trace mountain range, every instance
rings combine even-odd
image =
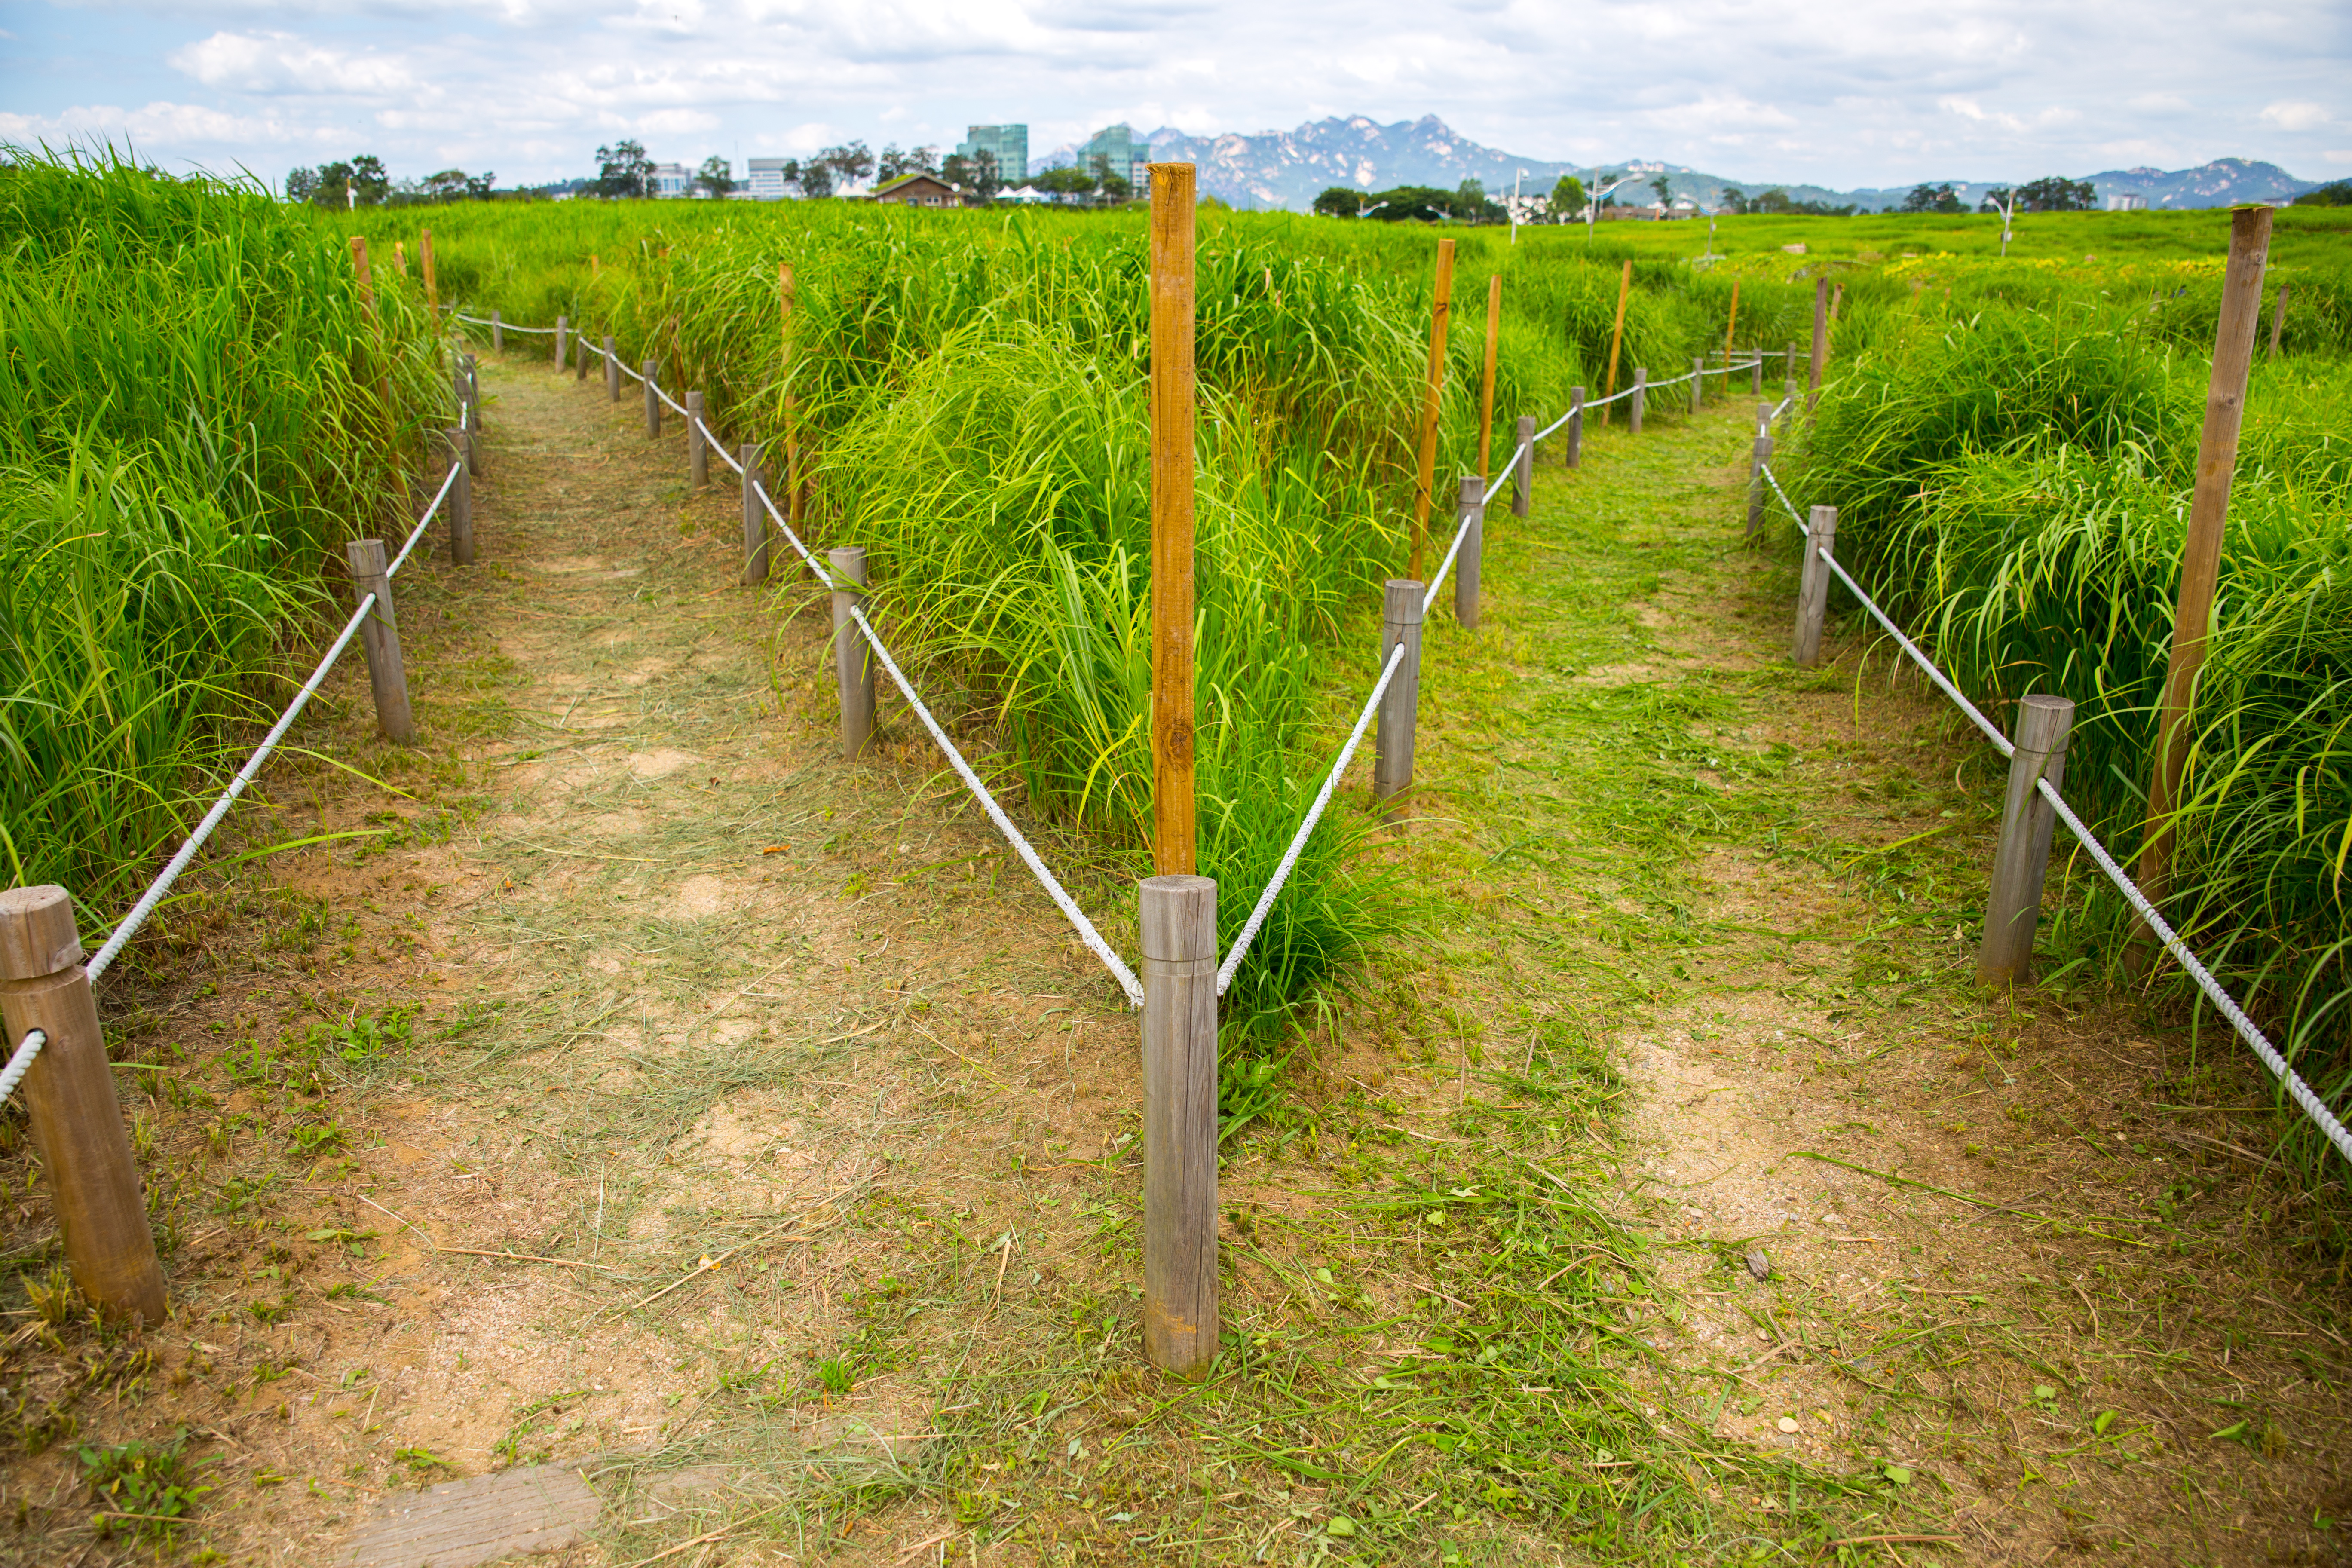
[[[1406,184],[1456,188],[1465,179],[1478,179],[1491,196],[1508,192],[1516,182],[1528,194],[1547,193],[1563,174],[1591,181],[1597,168],[1637,176],[1622,198],[1648,201],[1652,179],[1665,176],[1674,194],[1715,208],[1727,186],[1753,195],[1768,189],[1783,189],[1792,199],[1878,210],[1901,205],[1911,186],[1838,190],[1804,183],[1729,178],[1678,164],[1633,158],[1602,164],[1570,163],[1515,154],[1472,142],[1433,115],[1383,125],[1363,116],[1311,121],[1290,131],[1194,137],[1171,126],[1154,130],[1149,136],[1153,159],[1195,163],[1201,189],[1239,208],[1303,210],[1332,185],[1370,192]],[[2182,172],[2141,167],[2087,174],[2102,204],[2110,195],[2138,194],[2151,209],[2221,206],[2247,201],[2283,201],[2314,186],[2271,163],[2231,157]],[[1956,195],[1972,207],[1988,190],[2051,172],[2036,170],[2005,181],[1949,179]],[[1070,161],[1076,148],[1059,148],[1033,163],[1033,173]],[[1940,176],[1921,183],[1948,183]]]

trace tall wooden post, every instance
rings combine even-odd
[[[612,334],[606,332],[602,339],[603,359],[608,400],[617,405],[620,398],[621,372],[614,348],[614,340]]]
[[[1520,416],[1516,423],[1513,499],[1511,509],[1514,517],[1525,518],[1529,515],[1531,499],[1533,445],[1536,430],[1536,421],[1533,416]]]
[[[362,622],[361,636],[380,733],[396,744],[414,744],[415,732],[404,676],[404,665],[390,586],[385,546],[380,539],[347,541],[347,559],[356,603],[372,594],[375,596],[369,614]]]
[[[1633,262],[1630,258],[1623,264],[1619,299],[1617,302],[1607,376],[1603,393],[1603,426],[1610,422],[1614,406],[1604,400],[1613,397],[1625,319],[1633,273]]]
[[[1766,487],[1764,470],[1772,451],[1773,442],[1768,427],[1759,426],[1759,432],[1754,439],[1749,480],[1746,535],[1752,540],[1760,533],[1765,512]]]
[[[1463,476],[1460,482],[1457,507],[1457,526],[1463,536],[1454,572],[1454,608],[1458,624],[1469,630],[1478,626],[1483,550],[1484,485],[1480,476]]]
[[[559,314],[554,333],[554,364],[559,373],[567,367],[569,324],[568,315]]]
[[[1585,387],[1579,385],[1571,388],[1570,412],[1563,434],[1564,466],[1571,470],[1580,467],[1580,449],[1584,418]]]
[[[422,277],[428,313],[428,325],[436,334],[439,329],[438,319],[437,285],[432,234],[428,227],[420,232],[420,254]]]
[[[2160,905],[2165,893],[2175,808],[2189,747],[2189,726],[2198,678],[2205,658],[2253,344],[2259,326],[2261,289],[2272,226],[2272,208],[2257,205],[2233,208],[2231,245],[2180,574],[2176,618],[2161,703],[2156,756],[2149,784],[2145,840],[2137,879],[2148,900]]]
[[[647,358],[641,363],[640,376],[644,396],[645,420],[648,437],[656,439],[661,436],[663,405],[658,389],[659,358]]]
[[[2038,693],[2020,700],[2011,728],[2014,746],[1978,962],[1978,980],[1988,984],[2030,983],[2032,943],[2057,816],[2035,786],[2044,777],[2055,790],[2063,785],[2063,764],[2074,704],[2063,697]]]
[[[498,308],[494,307],[491,311],[492,340],[494,352],[502,353],[504,346],[504,330],[501,313]]]
[[[748,585],[755,585],[766,580],[768,574],[768,519],[760,497],[763,489],[761,447],[755,443],[743,443],[739,448],[739,459],[741,468],[741,521],[744,558],[741,580]]]
[[[1140,884],[1144,1193],[1144,1340],[1151,1363],[1187,1381],[1206,1375],[1218,1343],[1216,882],[1193,875],[1160,875]]]
[[[1502,279],[1498,271],[1490,278],[1487,302],[1480,408],[1478,473],[1483,479],[1490,473],[1491,440],[1502,288]]]
[[[1428,519],[1431,510],[1450,313],[1450,299],[1455,246],[1452,238],[1439,240],[1436,263],[1424,388],[1424,399],[1418,441],[1413,523],[1410,554],[1412,576],[1420,578],[1424,556]]]
[[[1828,279],[1817,278],[1806,411],[1810,417],[1817,404],[1828,353]]]
[[[1628,400],[1629,409],[1629,427],[1632,434],[1638,436],[1643,432],[1645,414],[1647,382],[1647,367],[1635,367],[1631,395]]]
[[[475,561],[471,476],[471,461],[467,432],[454,426],[443,434],[457,470],[449,496],[448,540],[452,564],[470,564]]]
[[[1399,808],[1412,779],[1416,732],[1418,681],[1424,609],[1424,584],[1417,580],[1386,581],[1380,657],[1382,668],[1400,642],[1406,652],[1378,708],[1372,789],[1374,808],[1386,816]]]
[[[395,416],[383,331],[373,288],[366,237],[353,235],[349,242],[360,302],[373,338],[380,371],[377,386],[388,454],[396,453],[397,442]]]
[[[1195,870],[1193,625],[1194,617],[1195,241],[1195,167],[1189,163],[1151,163],[1150,247],[1151,589],[1152,644],[1153,853],[1155,871],[1160,877],[1189,876]]]
[[[2276,297],[2269,342],[2268,358],[2276,360],[2280,352],[2284,321],[2291,291],[2291,285],[2282,283]]]
[[[865,637],[851,614],[863,596],[867,579],[866,551],[861,545],[827,551],[835,584],[831,595],[836,679],[845,758],[856,762],[870,742],[874,727],[876,666]]]
[[[704,432],[705,397],[699,390],[690,390],[684,395],[687,411],[686,422],[690,488],[698,489],[707,486],[709,478],[708,444]]]
[[[1706,372],[1706,355],[1694,357],[1691,382],[1690,407],[1693,414],[1700,412],[1703,406],[1703,395],[1704,378]]]
[[[166,1294],[93,998],[69,898],[63,887],[18,887],[0,894],[0,1060],[11,1056],[30,1030],[42,1030],[47,1040],[19,1087],[75,1283],[85,1298],[109,1318],[158,1326],[166,1318]]]

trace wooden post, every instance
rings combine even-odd
[[[708,445],[704,433],[705,395],[698,390],[690,390],[684,395],[687,411],[687,435],[690,487],[698,489],[707,486],[709,478]]]
[[[575,383],[583,384],[587,370],[589,356],[587,335],[584,330],[574,333],[573,354]]]
[[[1530,416],[1522,416],[1516,421],[1513,499],[1511,510],[1514,516],[1524,519],[1529,515],[1531,498],[1533,446],[1536,430],[1536,419]]]
[[[73,1279],[84,1297],[110,1320],[162,1325],[168,1304],[137,1172],[95,1006],[69,895],[61,886],[18,887],[0,893],[0,1020],[5,1023],[0,1056],[12,1055],[28,1031],[41,1029],[47,1040],[19,1086]]]
[[[1218,1336],[1216,882],[1194,875],[1159,875],[1140,883],[1144,1195],[1144,1340],[1150,1363],[1180,1378],[1196,1380],[1205,1375],[1216,1352]]]
[[[1405,656],[1382,699],[1378,711],[1373,783],[1374,807],[1390,816],[1402,805],[1402,795],[1412,781],[1417,711],[1417,699],[1425,587],[1420,581],[1391,579],[1384,585],[1383,624],[1379,654],[1382,668],[1397,644],[1405,644]]]
[[[499,310],[494,306],[491,314],[492,336],[494,352],[502,353],[504,348],[502,318]]]
[[[1753,539],[1759,535],[1766,509],[1766,485],[1764,468],[1769,458],[1774,445],[1769,430],[1759,431],[1754,440],[1748,498],[1747,538]]]
[[[1794,663],[1803,668],[1811,668],[1820,661],[1831,573],[1821,556],[1823,552],[1833,553],[1837,508],[1816,505],[1811,509],[1810,528],[1804,541],[1793,649]]]
[[[1733,357],[1739,298],[1740,280],[1735,278],[1729,308],[1725,343],[1727,381]]]
[[[1565,467],[1573,470],[1580,467],[1580,447],[1584,416],[1585,388],[1580,385],[1571,388],[1570,412],[1564,433],[1564,448]]]
[[[1450,313],[1450,298],[1455,246],[1448,237],[1438,244],[1424,386],[1424,400],[1418,438],[1414,510],[1410,555],[1412,575],[1420,577],[1424,556],[1427,525],[1431,510]]]
[[[1195,167],[1189,163],[1151,163],[1150,248],[1151,584],[1152,647],[1153,858],[1159,878],[1189,876],[1195,870],[1193,622],[1194,618],[1195,242]]]
[[[1829,284],[1827,279],[1817,279],[1806,411],[1810,417],[1817,404],[1828,353],[1828,321],[1827,306]]]
[[[425,228],[420,232],[421,270],[428,314],[428,325],[433,331],[438,332],[437,283],[431,229]]]
[[[1604,400],[1613,397],[1628,300],[1633,274],[1633,263],[1630,258],[1623,264],[1619,299],[1617,302],[1607,376],[1603,393]],[[1603,425],[1609,424],[1614,405],[1603,401]]]
[[[1479,592],[1483,547],[1484,483],[1482,476],[1465,475],[1461,479],[1457,506],[1457,527],[1463,533],[1454,575],[1454,604],[1457,622],[1466,629],[1475,629],[1479,617]]]
[[[761,468],[761,448],[758,443],[743,443],[738,449],[742,470],[741,508],[744,558],[742,580],[748,586],[763,582],[768,574],[767,545],[768,542],[767,517],[759,495],[764,482]]]
[[[2284,321],[2292,286],[2282,282],[2276,297],[2269,342],[2268,357],[2275,361],[2280,352]]]
[[[1490,473],[1491,440],[1502,288],[1502,279],[1498,271],[1491,277],[1487,302],[1480,408],[1478,471],[1481,475]]]
[[[1629,399],[1629,426],[1631,434],[1638,436],[1643,432],[1645,410],[1647,380],[1646,367],[1636,367],[1633,372],[1632,394]]]
[[[2014,745],[1977,969],[1979,982],[1989,984],[2030,983],[2032,945],[2057,814],[2037,790],[2036,782],[2046,777],[2053,789],[2060,788],[2074,703],[2063,697],[2037,693],[2019,700],[2011,735]]]
[[[452,564],[470,564],[475,561],[470,467],[466,432],[455,427],[444,432],[450,454],[458,469],[449,495],[449,547]]]
[[[659,358],[649,358],[642,362],[640,371],[644,395],[646,424],[648,438],[658,438],[661,434],[663,407],[658,390]]]
[[[1751,395],[1761,395],[1763,381],[1762,366],[1763,363],[1763,352],[1759,349],[1754,352],[1754,356],[1750,363],[1751,375]]]
[[[603,361],[609,402],[617,404],[620,397],[621,374],[615,352],[614,337],[608,333],[602,337]]]
[[[554,340],[554,364],[559,373],[567,367],[568,342],[568,317],[560,313],[557,320]]]
[[[2253,344],[2259,327],[2261,279],[2265,269],[2273,209],[2257,205],[2233,208],[2231,239],[2181,568],[2175,624],[2161,703],[2157,753],[2149,783],[2146,835],[2136,878],[2144,895],[2159,908],[2164,898],[2175,806],[2189,748],[2188,730],[2198,679],[2205,658]]]
[[[480,434],[482,426],[481,407],[478,367],[473,355],[459,355],[460,397],[463,418],[462,422],[467,437],[467,462],[469,471],[478,472],[481,465]]]
[[[415,733],[404,678],[404,668],[388,575],[386,552],[382,540],[363,539],[347,542],[347,559],[356,603],[372,593],[375,597],[370,613],[362,624],[361,634],[380,732],[396,744],[414,744]]]
[[[382,327],[378,316],[365,237],[353,235],[349,242],[360,302],[373,337],[381,371],[377,384],[380,406],[389,454],[397,451],[395,416]]]
[[[827,553],[835,584],[831,594],[835,658],[845,758],[855,762],[870,743],[874,726],[877,668],[865,637],[851,616],[867,582],[866,554],[862,545],[831,549]]]
[[[1703,390],[1704,377],[1706,373],[1706,355],[1694,357],[1690,402],[1691,411],[1695,416],[1703,409]]]

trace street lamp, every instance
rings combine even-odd
[[[1598,208],[1601,199],[1622,186],[1631,183],[1638,176],[1633,173],[1628,173],[1603,187],[1598,187],[1589,193],[1585,216],[1588,228],[1588,246],[1591,243]],[[1593,172],[1595,182],[1601,177],[1596,167]]]
[[[2000,256],[2004,260],[2011,235],[2011,224],[2017,194],[2013,188],[2006,193],[2008,198],[2005,202],[1996,199],[1993,194],[1989,191],[1985,199],[1991,202],[2003,218]]]

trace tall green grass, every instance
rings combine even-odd
[[[337,238],[254,189],[164,177],[114,158],[63,159],[0,148],[0,851],[12,881],[68,886],[100,926],[194,819],[254,720],[276,710],[287,694],[276,675],[326,607],[325,553],[360,522],[405,516],[406,496],[393,458],[417,439],[425,411],[444,395],[417,310],[397,279],[377,273],[383,347],[362,321],[347,254]],[[374,384],[391,376],[397,403],[388,426]]]
[[[2161,318],[2200,295],[2146,289],[2128,277],[2102,290],[2028,288],[2020,302],[1997,299],[1982,279],[1963,280],[1958,305],[1935,293],[1889,306],[1828,387],[1791,485],[1801,500],[1840,505],[1840,550],[1965,688],[1996,702],[2051,690],[2078,703],[2065,793],[2121,857],[2137,849],[2202,416],[2218,288],[2204,293],[2203,353],[2190,326]],[[2330,294],[2307,279],[2313,346],[2254,366],[2231,506],[2211,651],[2199,689],[2168,913],[2192,946],[2278,1036],[2301,1071],[2336,1105],[2352,1103],[2352,918],[2345,900],[2352,859],[2352,364],[2326,329]],[[2120,959],[2135,923],[2122,902],[2095,884],[2086,910],[2056,931],[2117,984],[2131,983]]]

